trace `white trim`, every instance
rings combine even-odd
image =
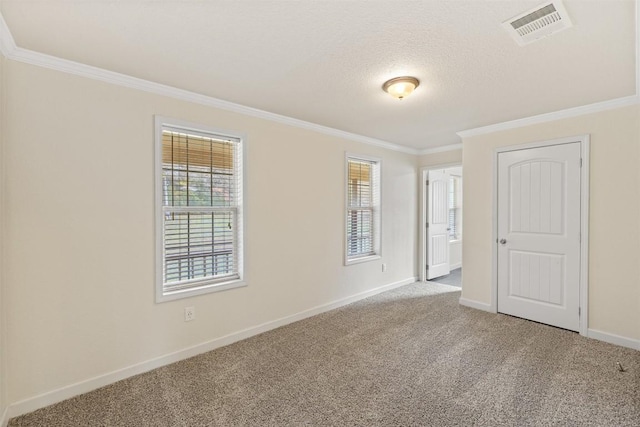
[[[9,417],[9,407],[6,407],[1,417],[0,418],[0,427],[5,427],[8,425]]]
[[[635,72],[635,95],[628,96],[590,104],[538,115],[494,124],[470,129],[457,132],[457,135],[463,139],[495,132],[548,122],[561,119],[574,117],[640,104],[640,0],[636,0],[635,3]]]
[[[576,136],[496,148],[493,153],[492,216],[492,273],[491,296],[491,312],[497,312],[498,286],[498,248],[497,244],[498,232],[498,153],[579,142],[580,143],[582,164],[580,169],[581,179],[581,185],[580,189],[581,195],[581,221],[580,230],[581,234],[580,251],[580,267],[579,302],[581,310],[578,333],[586,337],[588,333],[588,273],[589,261],[588,257],[589,243],[589,194],[590,190],[589,181],[589,172],[590,135],[580,135]]]
[[[377,294],[415,282],[416,278],[412,277],[403,280],[385,285],[347,297],[311,308],[292,315],[258,325],[212,340],[121,369],[101,375],[66,386],[11,404],[8,411],[11,418],[21,415],[113,383],[117,381],[195,356],[274,329],[285,325],[335,309]]]
[[[157,284],[156,285],[156,303],[160,303],[178,300],[181,299],[195,297],[201,295],[229,290],[248,286],[247,281],[240,279],[231,280],[219,282],[212,282],[202,281],[202,285],[184,289],[162,293]]]
[[[104,82],[168,97],[271,121],[316,132],[383,148],[415,155],[418,151],[416,149],[384,141],[289,117],[242,105],[197,93],[99,68],[17,47],[5,54],[9,59]]]
[[[472,129],[464,130],[456,133],[460,138],[465,138],[512,129],[543,123],[600,112],[639,104],[640,98],[638,95],[633,95],[596,103],[552,112],[496,124]]]
[[[381,259],[382,255],[382,185],[383,181],[382,176],[382,161],[380,158],[349,152],[345,152],[344,199],[345,203],[343,212],[344,224],[343,238],[344,242],[344,265],[346,266]],[[375,179],[377,174],[377,185],[373,181],[371,185],[372,191],[372,202],[373,224],[374,229],[373,238],[373,247],[374,253],[364,256],[360,256],[349,258],[348,253],[348,241],[347,237],[349,200],[348,198],[349,188],[349,160],[361,160],[372,163],[371,174],[371,180]]]
[[[345,259],[345,266],[373,261],[378,260],[382,258],[380,254],[375,254],[373,255],[363,256],[350,259]]]
[[[588,299],[589,265],[589,223],[590,189],[590,135],[583,135],[581,142],[581,227],[580,231],[581,243],[580,298],[580,307],[581,312],[580,316],[579,333],[586,337],[588,333],[589,306]]]
[[[588,329],[587,334],[580,334],[589,338],[628,348],[640,351],[640,340],[634,339],[592,329]],[[489,304],[460,297],[459,304],[468,307],[488,312],[495,313],[490,304]]]
[[[440,146],[433,148],[429,148],[418,150],[417,154],[422,155],[438,153],[458,150],[462,150],[463,146],[463,144],[461,143],[457,143],[455,144]]]
[[[7,58],[16,47],[15,42],[1,13],[0,16],[0,54]],[[0,385],[0,402],[5,403],[3,398],[8,394],[6,373],[6,344],[0,348],[0,375],[3,381]],[[6,343],[6,327],[5,310],[0,305],[0,342]],[[0,427],[6,427],[9,420],[9,406],[4,407],[0,406]],[[4,236],[4,223],[3,219],[4,197],[0,195],[0,241]],[[0,193],[4,193],[4,169],[2,163],[2,152],[0,155]],[[0,265],[3,265],[4,255],[2,251],[2,245],[0,245]],[[0,293],[3,293],[2,285],[4,277],[0,277]],[[6,299],[0,297],[0,304],[4,304]],[[0,110],[4,110],[4,102],[0,106]],[[2,276],[3,269],[0,267],[0,276]],[[4,73],[2,76],[3,81],[0,84],[4,85]],[[2,94],[4,97],[4,90]]]
[[[421,167],[418,176],[419,181],[418,185],[419,191],[418,197],[419,211],[419,240],[418,253],[419,261],[418,259],[419,272],[418,276],[420,281],[424,282],[427,280],[426,269],[426,256],[427,252],[425,247],[426,243],[426,229],[425,225],[427,221],[427,213],[425,207],[426,199],[425,194],[427,190],[426,187],[426,181],[428,174],[429,167]]]
[[[464,139],[467,138],[526,126],[585,115],[639,104],[640,98],[637,94],[629,96],[591,104],[528,117],[500,123],[490,125],[457,132],[457,135]]]
[[[451,264],[450,265],[450,270],[454,270],[462,267],[462,263],[460,261],[459,263]]]
[[[358,142],[415,155],[422,155],[461,149],[463,144],[455,144],[423,149],[417,149],[400,145],[273,113],[157,83],[63,59],[17,47],[10,31],[0,12],[0,52],[9,59],[109,83],[140,90],[160,95],[260,118]],[[541,123],[633,105],[640,103],[640,23],[640,0],[635,1],[636,16],[636,94],[634,95],[509,121],[456,132],[459,137],[464,138]]]
[[[491,287],[490,304],[491,312],[496,313],[498,312],[497,302],[498,296],[497,288],[498,266],[498,217],[497,213],[498,201],[498,152],[493,152],[492,179],[491,202],[492,209],[491,228],[492,226],[491,247],[491,254],[492,259],[491,264]]]
[[[245,255],[244,251],[245,245],[244,239],[246,235],[244,228],[246,221],[244,205],[246,198],[246,136],[241,132],[213,127],[173,118],[155,115],[154,120],[154,178],[155,194],[154,203],[155,213],[154,217],[155,225],[155,302],[159,303],[247,286],[244,271]],[[236,142],[240,150],[238,161],[241,173],[240,180],[241,187],[238,204],[235,208],[237,221],[236,248],[238,252],[238,276],[227,280],[193,280],[194,287],[175,291],[165,292],[163,288],[163,273],[162,268],[164,260],[163,247],[164,243],[163,234],[164,213],[162,203],[162,129],[186,131],[205,136],[217,135]]]
[[[161,116],[154,116],[153,126],[154,136],[153,146],[154,148],[154,161],[153,165],[154,177],[154,224],[155,274],[154,281],[155,303],[162,302],[164,293],[160,284],[163,280],[163,273],[162,269],[163,263],[163,252],[160,241],[164,233],[163,229],[162,206],[161,207],[162,195],[161,185],[162,179],[162,155],[161,144],[163,123],[167,121]]]
[[[493,313],[497,313],[496,312],[492,307],[490,304],[468,299],[460,296],[459,300],[459,304],[467,307]]]
[[[616,345],[629,348],[640,351],[640,340],[625,337],[593,329],[588,329],[587,337],[605,342]]]
[[[16,49],[16,45],[12,35],[1,13],[0,15],[0,53],[8,58],[14,53]]]

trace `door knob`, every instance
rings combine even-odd
[[[504,239],[500,239],[499,243],[503,245],[505,245],[507,242],[507,240],[503,238]]]

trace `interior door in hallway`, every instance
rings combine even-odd
[[[580,276],[580,231],[581,151],[579,142],[498,153],[498,311],[504,313],[575,331],[579,329]]]
[[[426,264],[427,268],[426,274],[427,280],[449,274],[450,272],[450,258],[448,220],[448,191],[449,175],[443,170],[432,170],[428,172],[427,195],[427,227],[426,231],[427,243],[427,260]]]

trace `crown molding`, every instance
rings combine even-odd
[[[353,141],[410,154],[417,154],[417,150],[412,148],[376,139],[297,119],[246,106],[197,93],[111,71],[44,54],[17,47],[8,57],[9,59],[41,67],[121,86],[172,98],[275,122]]]
[[[457,135],[462,138],[466,138],[506,130],[562,119],[609,110],[622,107],[640,104],[640,4],[640,0],[635,0],[635,30],[636,54],[635,63],[636,79],[635,95],[629,96],[572,108],[504,122],[457,132]]]
[[[464,139],[471,137],[537,124],[563,119],[620,108],[633,105],[640,103],[640,97],[637,95],[633,95],[602,102],[581,106],[514,120],[490,125],[457,132],[457,135]]]
[[[418,151],[417,155],[423,155],[432,154],[451,151],[457,150],[461,150],[463,148],[463,144],[461,143],[455,143],[457,144],[452,144],[430,148],[423,149]]]
[[[249,107],[181,89],[75,62],[17,47],[10,31],[0,12],[0,53],[9,59],[134,89],[250,116],[288,125],[387,149],[415,155],[430,154],[460,149],[462,144],[456,144],[424,149],[417,149],[293,118]],[[457,132],[458,137],[465,138],[557,120],[640,104],[640,0],[635,0],[636,40],[636,91],[635,95],[557,111]]]
[[[5,57],[12,60],[104,82],[142,91],[224,110],[270,121],[317,132],[323,134],[414,155],[418,153],[416,149],[361,135],[356,134],[290,117],[246,106],[178,88],[122,74],[60,58],[17,47],[9,29],[0,12],[0,50]]]
[[[0,52],[3,56],[8,57],[16,50],[16,45],[12,35],[1,13],[0,15]]]

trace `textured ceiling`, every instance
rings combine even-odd
[[[457,131],[635,94],[635,2],[628,0],[564,1],[575,26],[538,42],[520,48],[500,26],[501,22],[542,3],[538,1],[374,1],[307,1],[240,0],[236,1],[142,0],[103,1],[99,0],[1,0],[0,9],[19,47],[208,95],[228,101],[415,148],[424,149],[458,142]],[[416,75],[422,83],[413,95],[399,102],[380,90],[384,80],[400,75]]]

